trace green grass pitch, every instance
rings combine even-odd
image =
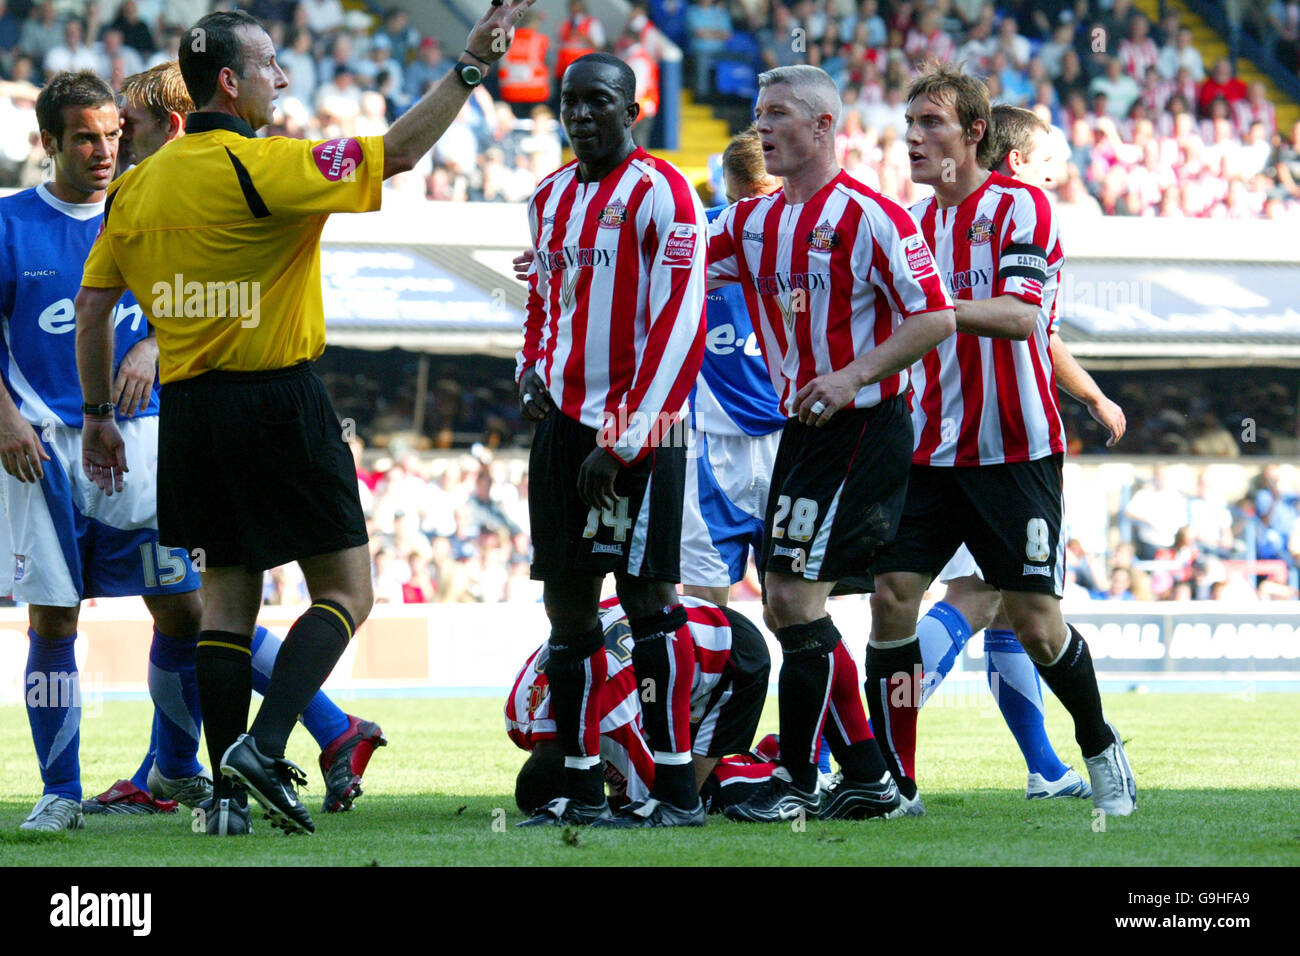
[[[1025,801],[1025,768],[1009,734],[991,707],[931,706],[921,713],[919,775],[928,815],[918,820],[742,826],[714,816],[704,830],[627,833],[515,829],[521,815],[513,805],[513,775],[524,756],[507,740],[497,699],[372,699],[340,702],[346,709],[382,723],[391,745],[377,753],[365,778],[366,793],[350,814],[317,814],[322,793],[314,743],[301,727],[291,740],[289,756],[308,770],[312,783],[304,795],[319,828],[313,837],[286,837],[255,818],[255,833],[247,839],[211,839],[191,832],[189,816],[88,817],[85,831],[55,835],[23,835],[16,829],[40,791],[25,713],[21,706],[0,707],[0,859],[9,866],[222,865],[835,865],[1300,865],[1300,694],[1263,693],[1252,699],[1206,694],[1108,695],[1106,711],[1124,735],[1140,787],[1138,812],[1128,819],[1096,820],[1089,800]],[[135,770],[148,739],[149,703],[112,701],[82,723],[82,771],[88,795]],[[1047,727],[1063,758],[1083,770],[1064,710],[1051,698]],[[775,729],[775,698],[770,698],[760,732]]]

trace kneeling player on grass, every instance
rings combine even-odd
[[[677,632],[694,646],[695,667],[690,700],[693,761],[696,785],[712,813],[745,801],[771,779],[780,752],[769,743],[748,754],[767,693],[770,664],[766,646],[754,625],[737,611],[686,596],[687,624]],[[601,757],[612,804],[636,804],[647,799],[653,785],[655,764],[641,724],[640,691],[630,661],[631,632],[625,614],[614,599],[601,605],[608,679],[598,703]],[[531,655],[516,679],[506,706],[507,733],[520,748],[532,752],[516,779],[516,802],[528,814],[562,792],[564,760],[551,710],[544,646]],[[828,706],[827,739],[838,760],[851,762],[854,751],[872,745],[858,691],[856,666],[843,646],[837,650],[836,676]],[[898,805],[896,789],[883,801],[865,801],[849,788],[832,787],[821,808],[821,819],[853,819],[884,815]]]
[[[691,754],[695,789],[702,787],[722,755],[747,752],[752,742],[767,694],[770,660],[765,642],[753,624],[740,613],[687,596],[681,600],[686,618],[673,637],[692,649],[695,670],[689,683]],[[653,788],[656,764],[642,724],[642,688],[631,665],[634,640],[626,613],[615,598],[601,603],[600,623],[607,676],[594,711],[598,715],[604,780],[610,785],[611,803],[630,807],[647,801]],[[515,799],[523,812],[532,813],[563,793],[564,755],[552,709],[551,688],[547,673],[549,646],[544,645],[531,654],[516,679],[506,706],[506,731],[514,743],[532,754],[518,774]]]

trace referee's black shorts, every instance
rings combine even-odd
[[[161,539],[191,552],[200,551],[203,563],[210,567],[242,566],[253,572],[368,543],[368,536],[359,497],[354,460],[323,384],[308,362],[285,368],[258,372],[216,371],[162,386],[158,465],[158,520]]]
[[[641,578],[678,583],[680,576],[681,529],[686,465],[686,431],[681,421],[665,432],[659,445],[634,465],[620,467],[613,486],[619,502],[616,510],[599,512],[585,504],[579,495],[578,477],[581,464],[597,446],[598,432],[556,409],[537,424],[530,453],[529,472],[529,509],[533,550],[532,579],[545,581],[580,574],[602,577],[614,571]]]

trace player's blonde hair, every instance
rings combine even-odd
[[[753,187],[763,182],[766,175],[766,168],[761,143],[756,129],[752,126],[732,137],[722,154],[722,167],[724,174],[738,184],[747,187]]]
[[[166,122],[170,113],[177,113],[184,117],[194,111],[194,105],[182,77],[178,64],[173,60],[128,77],[123,81],[120,94],[122,100],[137,108],[147,109],[157,123],[162,124]]]
[[[802,64],[776,68],[759,74],[758,81],[760,91],[771,86],[783,84],[788,86],[793,97],[807,108],[812,119],[826,112],[832,116],[832,129],[838,129],[842,108],[840,93],[833,79],[823,70],[818,67]]]
[[[1038,132],[1051,133],[1050,125],[1034,112],[1024,108],[1000,103],[991,109],[992,123],[985,137],[989,144],[989,151],[985,167],[995,171],[1003,165],[1012,149],[1020,152],[1022,159],[1028,159],[1032,150],[1034,134]]]

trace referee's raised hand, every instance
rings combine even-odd
[[[384,156],[383,179],[414,168],[417,161],[430,150],[455,118],[486,72],[507,52],[513,39],[515,26],[536,0],[495,0],[470,31],[465,48],[453,69],[395,121],[384,135]]]
[[[470,31],[465,50],[484,64],[494,63],[504,55],[513,40],[515,26],[536,0],[513,0],[507,3],[503,0],[492,0],[491,5]]]

